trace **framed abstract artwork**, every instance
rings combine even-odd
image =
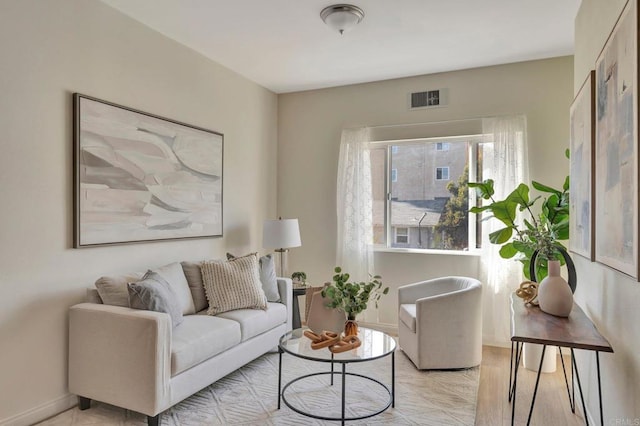
[[[221,237],[223,229],[223,134],[193,126],[76,93],[74,98],[74,244],[76,248],[103,245],[189,238]]]
[[[594,155],[595,131],[595,71],[592,70],[583,84],[570,108],[570,181],[571,185],[570,194],[570,235],[569,250],[593,261],[595,260],[594,227],[594,184],[593,171],[595,167]]]
[[[596,200],[595,221],[595,253],[596,261],[638,279],[638,240],[638,81],[638,15],[637,0],[630,0],[626,5],[605,44],[596,62],[596,147],[595,196]]]

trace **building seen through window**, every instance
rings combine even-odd
[[[374,243],[382,247],[451,250],[465,250],[478,247],[476,241],[480,241],[476,225],[477,217],[468,213],[470,206],[468,184],[470,173],[474,180],[481,180],[482,152],[485,146],[480,135],[451,138],[413,140],[389,146],[379,142],[372,145],[371,154],[373,205]],[[476,201],[475,191],[471,195],[474,206]]]

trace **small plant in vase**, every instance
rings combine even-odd
[[[291,276],[293,282],[297,284],[302,286],[306,286],[306,282],[307,276],[305,272],[299,271],[301,272],[294,272]]]
[[[347,273],[343,273],[341,267],[336,267],[334,270],[333,282],[331,283],[322,290],[322,296],[329,299],[328,307],[342,310],[347,316],[347,321],[345,324],[345,336],[357,335],[357,329],[356,316],[367,308],[368,302],[374,301],[377,309],[378,303],[382,295],[386,295],[389,291],[389,287],[382,288],[383,284],[379,275],[372,276],[368,282],[349,282],[350,275]]]

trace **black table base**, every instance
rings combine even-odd
[[[334,372],[334,362],[331,362],[331,371],[319,372],[309,374],[298,377],[292,380],[282,387],[282,356],[283,352],[280,348],[279,353],[278,401],[278,409],[281,409],[281,401],[292,410],[299,414],[312,418],[330,421],[340,421],[343,426],[346,421],[360,420],[370,418],[382,413],[390,407],[395,407],[395,353],[391,351],[391,366],[392,380],[391,389],[379,380],[361,374],[346,372],[346,366],[347,362],[341,362],[342,366],[341,372]],[[337,375],[341,376],[341,417],[336,417],[322,416],[307,412],[295,406],[287,400],[285,393],[289,386],[299,381],[325,375],[330,375],[330,387],[334,384],[333,376]],[[376,411],[366,415],[354,417],[346,417],[346,376],[358,377],[370,381],[383,388],[389,395],[389,399],[385,402],[383,406]]]
[[[570,388],[561,346],[557,346],[559,350],[567,392],[572,413],[575,413],[575,381],[577,381],[585,423],[588,426],[589,422],[585,407],[584,397],[577,365],[575,361],[575,357],[574,348],[570,348],[571,358],[571,364],[569,369],[571,370],[571,386]],[[515,408],[517,379],[520,363],[522,358],[523,344],[517,341],[511,343],[511,352],[510,371],[508,401],[512,403],[512,408],[511,425],[514,426],[515,416]],[[538,370],[528,417],[526,425],[529,425],[531,420],[542,370],[542,366],[547,345],[543,345],[542,353]],[[599,355],[599,351],[595,351],[598,376],[599,412],[601,425],[604,426],[601,383]]]

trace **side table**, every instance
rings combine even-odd
[[[526,306],[514,293],[511,297],[511,355],[508,399],[512,404],[511,425],[515,425],[515,415],[516,393],[519,366],[522,356],[522,344],[527,343],[542,344],[543,348],[526,425],[530,424],[541,374],[542,364],[547,346],[553,347],[557,346],[560,352],[562,365],[569,402],[572,412],[576,413],[574,377],[577,381],[586,424],[590,425],[587,417],[581,383],[577,365],[575,361],[574,350],[579,349],[595,352],[599,403],[600,424],[604,426],[600,367],[599,356],[600,352],[614,353],[610,344],[597,330],[595,326],[579,306],[575,303],[568,318],[557,317],[543,312],[539,307]],[[570,391],[565,364],[562,355],[562,347],[569,348],[571,356],[571,389]]]
[[[292,329],[302,328],[299,305],[298,297],[306,294],[307,286],[293,286],[293,303],[292,316],[293,314],[292,323]]]

